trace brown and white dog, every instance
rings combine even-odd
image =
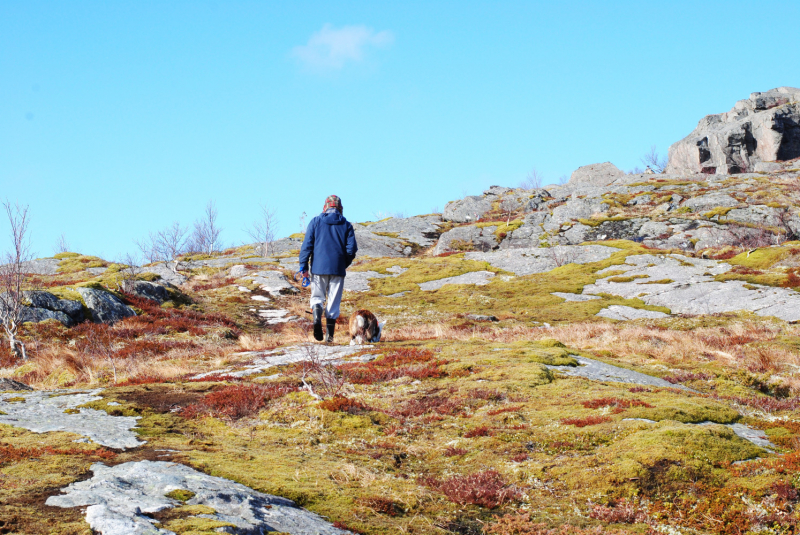
[[[379,323],[374,314],[367,310],[363,309],[359,309],[352,314],[349,321],[349,330],[351,338],[350,345],[360,345],[366,343],[372,343],[379,342],[381,337],[383,327],[385,323]]]

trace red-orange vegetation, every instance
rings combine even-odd
[[[448,457],[459,456],[467,454],[468,450],[458,447],[448,446],[444,451],[444,455]]]
[[[491,416],[497,415],[510,412],[516,412],[520,411],[523,407],[519,405],[509,406],[496,409],[488,411],[487,414]]]
[[[113,451],[105,448],[83,449],[75,447],[71,448],[39,447],[18,447],[5,443],[0,443],[0,466],[8,463],[17,462],[40,457],[44,455],[82,455],[100,458],[105,460],[109,460],[115,458],[117,454]]]
[[[170,380],[162,377],[145,375],[146,376],[138,376],[129,378],[122,382],[116,384],[116,386],[124,387],[125,386],[135,386],[145,384],[153,384],[170,382]]]
[[[609,422],[613,419],[607,416],[589,416],[582,418],[570,418],[562,419],[561,423],[565,425],[571,425],[582,428],[583,427]]]
[[[401,515],[405,512],[402,506],[393,500],[381,497],[374,496],[370,497],[361,498],[357,500],[358,503],[371,509],[378,513],[393,516]]]
[[[433,351],[414,348],[398,348],[373,361],[365,363],[348,363],[338,366],[347,382],[355,384],[372,384],[388,381],[402,377],[408,377],[416,379],[438,378],[447,377],[447,372],[442,367],[450,361],[442,359],[436,359]]]
[[[479,426],[468,431],[464,434],[464,438],[482,437],[492,435],[491,429],[487,426]]]
[[[209,290],[216,289],[226,286],[231,285],[235,282],[235,278],[227,278],[223,279],[213,279],[207,283],[203,283],[195,284],[192,289],[196,291],[205,291]]]
[[[503,477],[496,470],[487,470],[464,476],[454,476],[442,481],[432,477],[422,478],[419,483],[437,490],[459,505],[475,505],[491,509],[518,499],[520,495],[519,490],[507,484]]]
[[[296,385],[288,383],[273,383],[265,385],[253,384],[245,384],[228,386],[205,395],[202,400],[197,403],[186,406],[181,413],[184,417],[191,418],[206,416],[236,420],[255,415],[271,401],[298,390]]]
[[[450,398],[442,396],[430,395],[423,396],[425,397],[410,399],[395,409],[388,411],[391,416],[402,418],[414,418],[432,412],[443,415],[455,415],[461,413],[464,409],[457,398]]]
[[[343,412],[351,414],[360,414],[372,410],[370,407],[356,400],[341,396],[336,396],[322,401],[319,406],[323,409],[332,412]]]

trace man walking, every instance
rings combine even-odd
[[[319,341],[323,340],[322,322],[323,304],[326,304],[324,311],[326,319],[327,342],[332,343],[334,338],[335,324],[340,312],[340,304],[347,267],[351,264],[356,255],[357,247],[353,226],[342,216],[343,208],[341,200],[338,196],[332,195],[326,199],[322,213],[310,220],[299,256],[300,270],[305,278],[309,276],[309,259],[311,263],[310,270],[311,286],[312,290],[310,302],[313,314],[314,330],[314,338]]]

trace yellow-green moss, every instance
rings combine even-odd
[[[789,247],[768,247],[749,252],[744,252],[726,261],[728,263],[734,265],[739,265],[755,269],[767,269],[778,263],[789,255]]]
[[[109,263],[95,256],[73,255],[63,257],[59,263],[58,272],[62,274],[68,274],[81,272],[89,268],[106,267],[110,264]]]
[[[644,418],[657,421],[670,420],[685,423],[698,423],[708,421],[721,424],[734,423],[740,419],[739,413],[728,406],[721,403],[699,398],[688,398],[684,396],[672,394],[661,394],[649,401],[656,407],[652,408],[638,407],[627,410],[625,416],[631,418]]]
[[[718,207],[704,213],[703,212],[703,216],[710,219],[716,216],[720,216],[721,217],[726,215],[736,207]]]
[[[609,282],[620,283],[624,283],[631,282],[637,279],[648,278],[648,275],[634,275],[632,276],[619,276],[611,277],[607,279]]]
[[[621,216],[606,216],[602,217],[594,218],[589,219],[581,218],[577,220],[582,224],[593,227],[597,227],[603,223],[608,222],[623,221],[631,218],[622,216]]]
[[[166,497],[173,499],[178,501],[185,502],[189,500],[195,496],[194,492],[184,489],[175,489],[165,494]]]

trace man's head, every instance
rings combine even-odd
[[[328,209],[333,208],[337,210],[338,212],[343,213],[343,206],[340,198],[336,195],[332,195],[327,197],[324,205],[323,212],[326,212]]]

